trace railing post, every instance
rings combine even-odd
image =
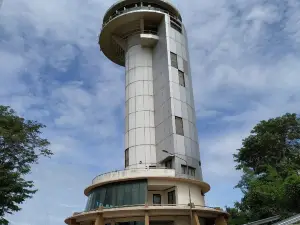
[[[106,225],[104,223],[104,219],[102,214],[101,214],[97,216],[95,223],[95,225]]]
[[[215,221],[215,225],[227,225],[227,221],[226,221],[224,216],[221,216],[217,217]]]
[[[196,212],[193,213],[193,214],[195,225],[201,225],[199,221],[199,220],[198,216]]]

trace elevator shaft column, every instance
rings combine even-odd
[[[152,47],[143,47],[141,44],[141,39],[140,34],[128,37],[127,44],[127,50],[125,55],[126,63],[126,103],[125,122],[126,126],[125,131],[125,152],[125,157],[128,157],[126,168],[144,168],[150,165],[156,165],[155,129],[154,122],[154,112],[153,89],[152,58]]]

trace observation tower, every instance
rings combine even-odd
[[[125,96],[126,94],[124,159],[125,169],[121,171],[115,171],[99,175],[93,179],[92,184],[83,191],[88,198],[85,210],[79,213],[75,213],[64,221],[70,225],[166,225],[214,225],[226,225],[227,213],[218,208],[206,207],[204,196],[210,189],[209,185],[203,181],[202,174],[195,111],[190,64],[186,31],[179,11],[168,0],[120,0],[109,8],[105,14],[99,40],[100,49],[108,59],[121,66],[125,67]]]

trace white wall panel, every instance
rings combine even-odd
[[[135,146],[136,143],[135,138],[136,140],[135,134],[135,132],[136,134],[135,129],[131,130],[129,132],[129,141],[128,146],[131,147]]]
[[[145,128],[137,128],[136,131],[136,145],[140,145],[145,144]]]
[[[136,126],[136,114],[134,113],[130,114],[129,115],[129,130],[134,129]]]

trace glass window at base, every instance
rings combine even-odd
[[[111,208],[123,206],[138,205],[145,204],[146,200],[147,184],[147,180],[137,180],[139,181],[121,182],[109,184],[93,189],[89,194],[87,203],[85,211],[88,211],[96,209],[102,206],[105,208]]]

